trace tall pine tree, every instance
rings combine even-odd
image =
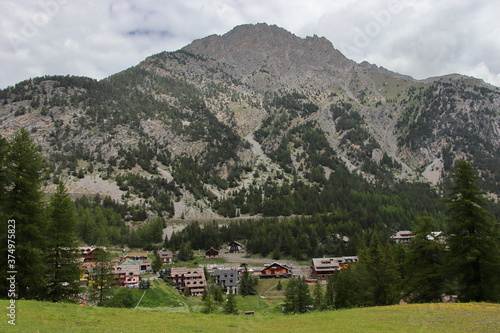
[[[18,293],[20,298],[37,299],[42,298],[45,292],[47,265],[45,259],[47,247],[47,225],[44,213],[43,193],[41,189],[45,168],[45,161],[39,152],[39,148],[31,139],[27,131],[22,128],[10,141],[8,152],[5,159],[5,170],[9,176],[9,186],[5,196],[3,224],[6,218],[15,220],[16,262]]]
[[[419,303],[437,302],[440,300],[444,290],[444,277],[445,251],[444,244],[429,238],[430,233],[437,230],[430,217],[424,217],[414,233],[415,237],[411,242],[410,249],[407,253],[404,264],[405,268],[404,270],[406,274],[404,282],[404,291],[408,301]]]
[[[70,300],[76,298],[78,294],[80,271],[79,264],[76,258],[77,245],[76,236],[76,223],[75,206],[68,195],[63,183],[59,182],[56,193],[50,199],[48,210],[48,222],[49,220],[48,232],[49,236],[48,241],[47,262],[49,267],[47,274],[47,296],[49,300],[54,301]]]
[[[450,276],[456,276],[458,280],[458,296],[461,301],[482,301],[491,300],[496,301],[500,300],[499,293],[499,242],[500,244],[498,225],[486,209],[487,203],[483,193],[480,189],[473,167],[469,162],[462,160],[457,163],[454,174],[454,183],[450,188],[450,192],[447,200],[449,220],[449,248],[450,258],[448,267]]]

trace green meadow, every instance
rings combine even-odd
[[[191,332],[331,332],[335,331],[354,332],[494,332],[500,332],[500,305],[487,303],[427,304],[403,305],[318,312],[314,312],[302,315],[285,315],[278,313],[264,314],[258,312],[254,315],[230,315],[216,314],[206,315],[199,313],[169,313],[160,311],[106,308],[21,300],[16,302],[16,326],[8,325],[7,309],[8,301],[2,299],[0,306],[4,312],[3,319],[0,325],[0,332],[180,332],[184,333]]]

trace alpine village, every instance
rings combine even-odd
[[[434,311],[450,311],[452,320],[462,317],[459,306],[480,306],[482,332],[500,330],[499,196],[500,192],[500,89],[473,77],[456,74],[419,80],[367,62],[357,63],[346,58],[324,37],[301,38],[275,25],[240,25],[223,35],[213,35],[194,41],[180,50],[152,55],[137,65],[101,80],[71,76],[32,77],[0,91],[0,200],[2,267],[10,267],[9,254],[15,257],[15,282],[7,268],[0,271],[2,307],[9,307],[8,294],[15,293],[19,328],[27,321],[42,323],[50,306],[60,306],[62,325],[89,318],[99,323],[97,310],[123,312],[122,321],[136,321],[129,331],[140,331],[141,323],[156,317],[166,332],[171,322],[200,322],[182,332],[210,331],[211,322],[239,318],[217,331],[265,331],[262,326],[292,325],[292,321],[309,319],[306,332],[332,330],[350,313],[363,323],[363,311],[398,309],[407,317],[399,325],[421,319],[431,326]]]

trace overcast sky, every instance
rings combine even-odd
[[[135,65],[148,56],[163,51],[174,51],[188,44],[193,40],[212,34],[223,34],[240,24],[263,22],[280,26],[301,37],[316,35],[326,37],[347,57],[359,62],[364,60],[419,79],[452,73],[458,73],[481,78],[490,83],[500,87],[500,1],[493,0],[266,0],[37,0],[0,0],[0,90],[30,77],[59,74],[81,75],[100,79]]]

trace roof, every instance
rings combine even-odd
[[[127,259],[123,261],[120,264],[120,266],[133,265],[141,265],[142,263],[143,262],[139,260]]]
[[[393,239],[406,239],[413,238],[414,236],[414,234],[410,231],[399,231],[394,235],[390,237]]]
[[[204,273],[203,268],[195,268],[177,267],[172,267],[171,270],[171,276],[179,275],[180,276],[184,275],[187,276],[203,276],[204,278]]]
[[[170,251],[158,251],[158,256],[159,254],[160,258],[171,258],[173,257],[173,253]]]
[[[263,270],[267,269],[274,266],[278,266],[286,269],[289,270],[292,268],[286,265],[282,264],[281,264],[277,262],[273,262],[272,264],[266,265],[265,266]]]
[[[427,239],[432,240],[436,239],[434,238],[443,237],[444,235],[445,234],[441,231],[434,231],[436,232],[431,232],[428,236],[427,234]]]
[[[216,249],[212,247],[205,252],[213,251],[218,252],[220,251]]]
[[[348,256],[346,257],[323,258],[313,258],[312,261],[314,267],[316,271],[320,270],[333,270],[340,269],[340,265],[357,262],[359,257],[355,256]]]
[[[242,244],[238,242],[233,240],[233,241],[229,243],[229,245],[236,244],[234,245],[241,246],[242,248],[243,245]]]

